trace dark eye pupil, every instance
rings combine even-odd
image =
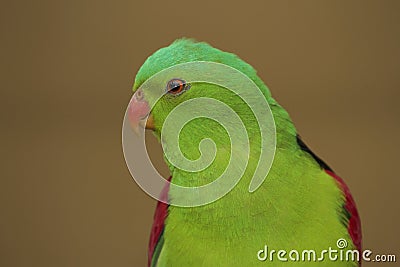
[[[180,82],[176,81],[175,81],[171,83],[170,90],[175,91],[173,90],[178,90],[182,85]]]

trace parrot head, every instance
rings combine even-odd
[[[248,76],[261,90],[267,97],[271,96],[268,89],[257,75],[253,67],[242,60],[234,54],[222,51],[202,42],[196,42],[191,39],[178,39],[169,46],[161,49],[157,51],[147,59],[137,73],[133,89],[134,93],[128,108],[128,114],[130,122],[133,128],[144,127],[159,133],[161,129],[167,114],[174,108],[181,103],[188,100],[200,97],[225,98],[225,103],[230,94],[226,91],[222,90],[216,85],[198,82],[192,84],[187,82],[185,78],[177,73],[176,76],[171,76],[158,85],[154,85],[165,91],[165,96],[161,97],[153,107],[149,104],[151,96],[144,89],[140,88],[142,84],[156,74],[175,65],[191,62],[202,61],[221,63],[236,69]],[[233,105],[240,101],[239,98],[234,98],[230,97],[229,100]]]

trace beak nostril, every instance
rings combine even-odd
[[[135,92],[134,96],[135,95],[136,100],[140,101],[143,100],[144,96],[143,91],[140,89],[139,89]]]

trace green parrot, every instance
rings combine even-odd
[[[134,94],[128,108],[128,116],[133,127],[141,126],[153,131],[160,142],[169,141],[170,135],[162,136],[163,126],[170,112],[186,101],[205,97],[224,102],[242,119],[250,140],[249,161],[239,182],[224,196],[208,204],[189,207],[175,206],[160,200],[157,204],[148,252],[148,266],[165,267],[236,266],[240,267],[259,266],[361,266],[361,228],[359,216],[353,199],[348,188],[341,178],[335,174],[329,166],[312,152],[301,139],[286,110],[273,99],[268,88],[258,76],[254,68],[235,55],[215,48],[204,42],[197,42],[191,39],[178,39],[168,46],[157,51],[147,59],[138,71],[133,88]],[[233,92],[217,84],[204,82],[189,83],[180,73],[170,77],[167,83],[161,86],[166,93],[150,108],[151,95],[140,88],[144,83],[159,72],[177,65],[191,62],[212,62],[226,65],[242,73],[255,84],[263,99],[268,103],[275,124],[276,144],[273,161],[266,178],[256,190],[249,192],[249,187],[262,149],[259,124],[250,107]],[[214,120],[201,116],[186,124],[179,132],[179,145],[185,158],[194,160],[200,157],[199,143],[204,139],[211,137],[218,152],[210,166],[194,173],[175,166],[173,159],[165,157],[171,176],[171,183],[188,187],[200,186],[211,182],[223,173],[232,153],[240,155],[240,150],[229,152],[230,140],[226,129]],[[179,198],[178,192],[166,187],[162,196],[167,199]],[[345,258],[347,250],[359,252],[359,258]],[[339,246],[339,240],[345,244]]]

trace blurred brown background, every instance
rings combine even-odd
[[[152,1],[13,1],[1,2],[1,116],[0,245],[0,266],[8,267],[15,266],[145,266],[147,246],[155,202],[133,182],[125,165],[121,145],[121,129],[124,112],[130,98],[134,75],[145,59],[156,50],[183,36],[192,37],[237,54],[256,68],[277,99],[290,113],[305,141],[347,181],[357,202],[362,221],[365,247],[377,253],[393,253],[400,257],[399,175],[396,170],[398,166],[400,95],[400,1],[265,1],[223,4],[217,1],[166,1],[159,3]],[[397,264],[370,264],[365,266],[393,266]],[[161,159],[160,150],[153,152]]]

